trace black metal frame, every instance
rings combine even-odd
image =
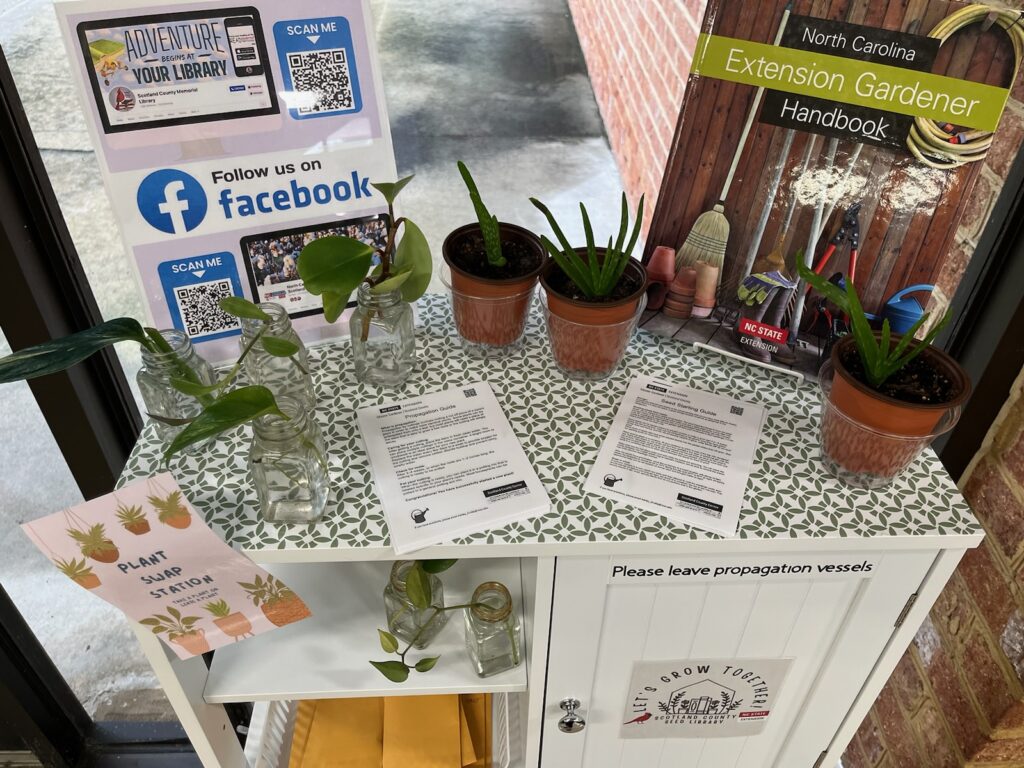
[[[3,267],[5,294],[0,306],[0,327],[14,350],[89,327],[102,319],[62,215],[29,126],[3,52],[0,47],[0,263]],[[0,586],[0,749],[29,749],[47,766],[103,765],[117,758],[118,765],[191,766],[200,765],[179,723],[96,723],[90,718],[4,590]],[[30,382],[31,389],[83,495],[88,499],[112,490],[141,428],[141,420],[126,379],[115,354],[108,349],[68,372]]]

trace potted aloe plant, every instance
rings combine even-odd
[[[60,571],[66,576],[84,588],[90,590],[101,586],[101,582],[98,576],[96,576],[91,567],[87,566],[84,559],[79,560],[73,558],[69,560],[58,558],[54,562]]]
[[[644,199],[640,199],[633,229],[629,234],[629,214],[626,196],[623,192],[619,231],[614,241],[610,237],[606,247],[597,247],[588,213],[584,205],[580,204],[587,247],[578,248],[571,245],[547,207],[535,198],[530,200],[545,216],[558,241],[558,247],[544,235],[541,242],[552,257],[540,279],[547,300],[547,325],[554,358],[561,369],[570,377],[585,379],[603,378],[611,374],[621,361],[634,329],[639,306],[647,286],[647,275],[643,266],[631,257],[642,223]]]
[[[544,248],[536,235],[517,225],[498,221],[484,205],[470,170],[459,160],[458,167],[477,215],[477,222],[461,226],[450,233],[443,243],[442,254],[451,272],[452,307],[457,331],[468,344],[468,348],[494,349],[506,348],[518,342],[524,331],[531,298],[546,260]]]
[[[886,319],[878,332],[872,329],[852,283],[847,282],[845,290],[800,265],[800,277],[848,315],[851,332],[833,346],[829,360],[823,367],[819,378],[824,392],[822,423],[822,456],[827,466],[848,483],[866,487],[884,487],[903,471],[935,437],[953,427],[972,388],[966,372],[951,356],[931,344],[949,320],[948,314],[917,341],[914,336],[930,317],[926,313],[902,336],[893,335]]]
[[[321,296],[325,318],[330,323],[336,322],[343,312],[352,293],[356,292],[356,307],[349,321],[355,374],[358,381],[387,386],[401,386],[412,373],[415,365],[415,341],[411,303],[421,297],[428,287],[432,274],[432,262],[428,243],[420,228],[407,218],[395,216],[394,202],[400,192],[414,177],[410,176],[393,183],[371,183],[388,204],[388,223],[385,247],[377,248],[353,237],[329,236],[317,239],[305,246],[298,263],[298,272],[306,291]]]

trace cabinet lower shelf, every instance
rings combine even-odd
[[[488,678],[479,678],[471,666],[464,646],[463,621],[460,611],[453,611],[443,631],[424,652],[412,651],[409,659],[440,655],[439,663],[429,673],[413,673],[405,684],[391,683],[367,662],[392,658],[381,650],[376,629],[385,627],[382,593],[390,570],[389,562],[362,562],[270,566],[270,570],[298,593],[313,612],[311,618],[215,651],[203,696],[208,703],[486,692],[522,692],[527,688],[527,664]],[[443,576],[447,603],[467,602],[477,584],[493,579],[508,586],[522,621],[523,599],[522,574],[519,559],[462,560]]]

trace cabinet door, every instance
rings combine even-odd
[[[935,557],[935,552],[889,554],[863,558],[873,562],[870,576],[823,577],[816,571],[806,576],[762,577],[755,581],[718,579],[652,584],[608,584],[613,565],[691,564],[756,565],[759,559],[746,555],[687,558],[561,558],[557,559],[542,738],[542,768],[669,768],[810,768],[832,737],[893,632],[894,624],[909,596],[919,587]],[[620,739],[626,704],[636,695],[629,689],[634,660],[678,660],[699,659],[792,659],[761,734],[722,738]],[[577,734],[559,731],[562,699],[577,698],[586,726]],[[814,563],[830,558],[793,555],[789,560]]]

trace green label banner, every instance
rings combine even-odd
[[[691,72],[695,74],[777,90],[966,126],[979,130],[995,131],[1009,94],[1009,89],[904,68],[714,35],[700,34]]]

